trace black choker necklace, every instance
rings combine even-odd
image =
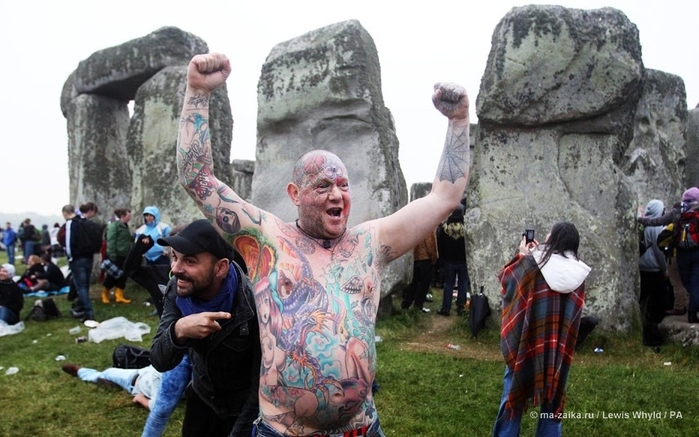
[[[340,236],[333,239],[321,239],[314,237],[301,228],[298,222],[298,218],[295,221],[296,226],[303,234],[317,243],[321,245],[324,249],[328,250],[333,248],[333,242],[335,242],[342,238],[345,234],[347,229],[346,228]]]

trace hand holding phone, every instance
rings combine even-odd
[[[535,230],[533,229],[526,229],[523,233],[522,235],[525,237],[525,242],[528,244],[533,242],[535,238]]]

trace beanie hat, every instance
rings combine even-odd
[[[15,268],[12,264],[6,263],[7,264],[2,264],[2,269],[3,267],[6,271],[9,277],[11,278],[14,276],[15,272]]]
[[[684,202],[694,202],[699,201],[699,188],[695,187],[692,187],[688,189],[683,193],[682,200]]]

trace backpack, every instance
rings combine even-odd
[[[676,229],[675,230],[675,237],[676,247],[682,249],[691,249],[699,247],[699,211],[687,211],[682,213]]]
[[[150,350],[142,348],[138,346],[125,344],[119,344],[114,350],[112,358],[113,360],[113,367],[125,369],[140,369],[148,366],[151,364],[150,359]]]
[[[75,241],[75,246],[74,250],[76,254],[94,254],[100,252],[103,239],[103,226],[97,223],[87,219],[77,219],[77,235]]]
[[[61,314],[55,302],[52,298],[46,298],[44,299],[36,300],[32,308],[25,318],[25,320],[31,319],[37,321],[46,321],[55,318],[61,317]]]

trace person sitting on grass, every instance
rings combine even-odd
[[[13,279],[15,271],[14,265],[9,264],[3,264],[0,268],[0,319],[9,325],[14,325],[20,321],[20,313],[24,303],[24,295],[21,289]]]
[[[32,292],[43,290],[46,291],[57,291],[61,289],[65,282],[65,278],[61,270],[57,265],[53,263],[52,258],[50,253],[45,253],[41,255],[41,260],[42,270],[35,273],[33,277],[36,283],[30,288]]]
[[[101,386],[108,387],[119,387],[124,389],[130,394],[134,396],[133,402],[149,409],[157,397],[160,386],[161,378],[161,373],[149,365],[149,366],[139,369],[124,369],[111,367],[101,371],[89,368],[82,367],[72,363],[67,363],[62,366],[63,371],[86,382],[96,383]]]

